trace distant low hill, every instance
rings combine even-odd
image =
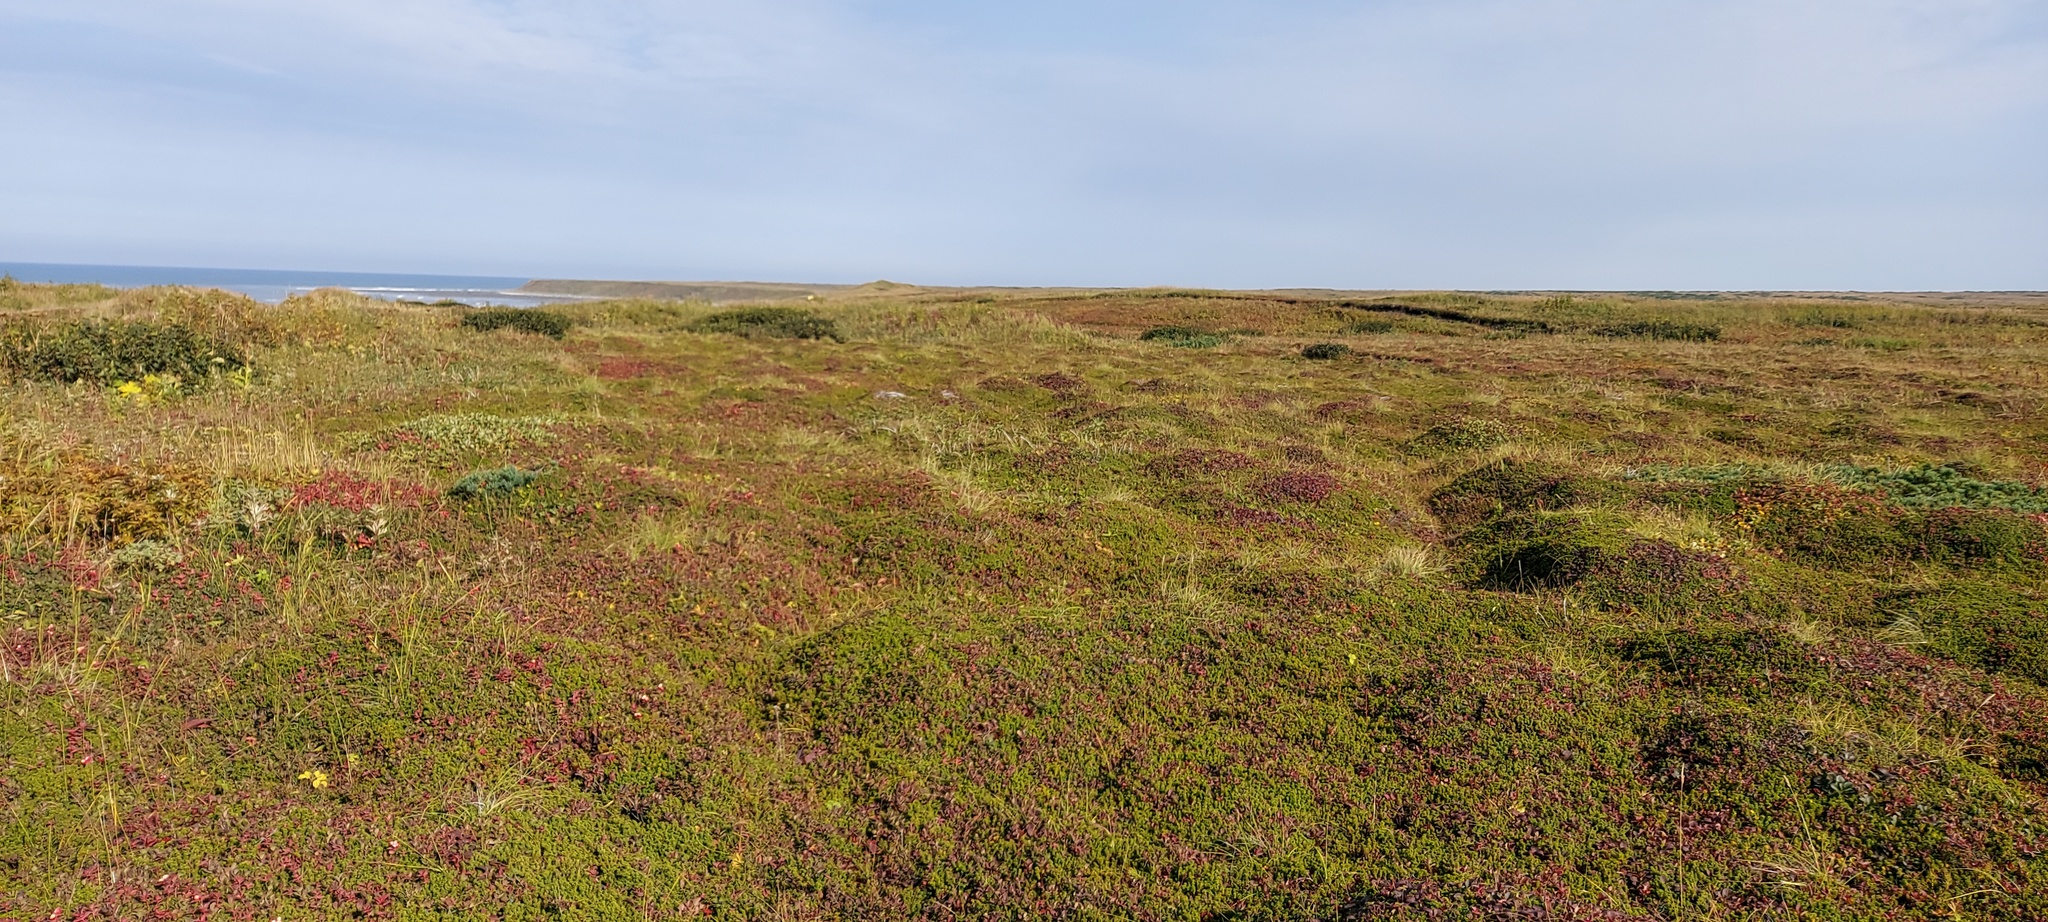
[[[858,287],[846,285],[745,282],[693,282],[558,280],[536,280],[519,287],[520,292],[538,294],[614,298],[642,298],[709,301],[714,303],[800,299]]]

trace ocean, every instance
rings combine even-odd
[[[24,263],[0,262],[0,273],[24,282],[97,283],[119,288],[173,285],[230,290],[267,303],[278,303],[290,295],[327,287],[345,288],[369,296],[392,300],[438,301],[451,300],[474,305],[530,307],[582,299],[570,296],[532,294],[516,290],[529,279],[505,277],[279,270]]]

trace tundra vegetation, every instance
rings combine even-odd
[[[219,292],[0,284],[0,919],[420,919],[2048,919],[2048,304],[2012,298],[959,291],[888,286],[739,309],[640,299],[575,304],[544,321],[321,291],[267,307]]]

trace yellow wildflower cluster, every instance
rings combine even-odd
[[[115,395],[118,399],[137,404],[161,403],[176,397],[182,392],[182,381],[178,376],[169,374],[149,374],[139,381],[123,381],[114,387]]]

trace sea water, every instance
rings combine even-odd
[[[328,287],[342,288],[382,299],[432,302],[450,300],[467,304],[529,307],[582,299],[570,296],[540,295],[516,290],[529,279],[506,277],[279,270],[20,263],[0,262],[0,274],[26,282],[67,283],[96,283],[118,288],[170,285],[221,289],[237,292],[266,303],[277,303],[291,295]]]

